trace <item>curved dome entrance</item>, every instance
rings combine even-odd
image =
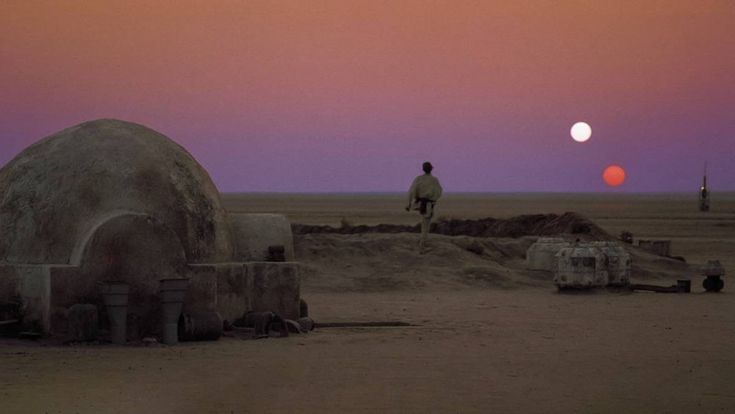
[[[77,295],[85,291],[92,303],[100,303],[99,287],[102,282],[113,281],[123,281],[130,286],[128,313],[131,320],[131,336],[149,335],[159,331],[159,279],[188,277],[188,271],[184,249],[176,233],[151,216],[133,213],[122,213],[100,223],[86,242],[79,265],[79,279],[82,285],[76,287]],[[84,297],[77,299],[83,302]]]
[[[281,246],[287,258],[292,241],[290,225],[285,218],[275,218],[256,227],[233,226],[210,176],[185,149],[164,135],[142,125],[113,119],[104,119],[82,123],[50,135],[24,150],[0,170],[0,301],[21,301],[23,309],[23,324],[33,329],[62,334],[67,330],[70,310],[75,304],[92,304],[99,310],[101,323],[107,320],[99,284],[108,281],[123,281],[129,285],[128,310],[128,337],[154,334],[160,330],[161,310],[160,279],[181,278],[190,279],[183,309],[188,312],[218,312],[227,320],[236,320],[249,310],[276,311],[295,319],[299,314],[299,285],[298,268],[294,262],[253,264],[256,260],[268,260],[271,244]]]

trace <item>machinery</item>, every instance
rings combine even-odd
[[[724,282],[721,277],[725,275],[725,270],[718,260],[709,260],[703,267],[705,278],[703,281],[703,287],[708,292],[719,292],[724,286]]]
[[[570,243],[561,238],[540,237],[534,244],[529,247],[526,254],[527,267],[532,270],[542,270],[551,272],[556,270],[558,260],[556,255],[562,248],[569,247]]]
[[[586,289],[598,287],[605,287],[609,283],[608,269],[608,258],[599,248],[588,244],[575,243],[573,246],[561,248],[556,255],[558,260],[557,265],[557,269],[554,279],[554,283],[560,290],[569,289]]]

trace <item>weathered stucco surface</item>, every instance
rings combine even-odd
[[[260,214],[234,214],[230,215],[235,241],[235,260],[240,261],[265,261],[269,259],[268,247],[273,246],[284,246],[285,261],[294,261],[294,250],[293,235],[290,222],[283,214]]]
[[[273,311],[285,318],[296,320],[300,317],[299,307],[300,297],[300,277],[298,264],[291,262],[274,263],[270,262],[250,262],[245,265],[246,274],[253,279],[253,311]]]
[[[106,281],[122,281],[129,284],[128,313],[128,336],[156,335],[160,329],[160,279],[189,277],[190,281],[183,311],[217,311],[230,322],[240,318],[247,310],[273,310],[298,318],[299,281],[296,263],[260,264],[251,266],[243,262],[268,260],[268,246],[284,246],[284,259],[293,261],[293,239],[289,221],[282,215],[240,215],[234,226],[221,204],[219,193],[206,172],[184,149],[163,135],[144,126],[117,120],[96,120],[60,131],[27,148],[0,170],[0,301],[23,303],[24,324],[54,334],[62,334],[66,330],[70,306],[77,304],[93,304],[98,307],[102,326],[107,320],[99,285]]]
[[[73,253],[78,244],[105,215],[118,209],[150,215],[177,234],[190,264],[231,260],[233,250],[230,229],[218,192],[207,173],[185,149],[163,135],[142,125],[116,120],[106,119],[88,122],[63,130],[44,139],[26,149],[0,170],[0,251],[0,262],[24,264],[54,263],[59,264],[72,264]]]

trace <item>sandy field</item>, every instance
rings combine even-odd
[[[697,212],[695,195],[448,194],[439,206],[440,218],[506,218],[521,214],[578,212],[614,236],[627,229],[637,238],[672,239],[672,255],[684,257],[688,263],[649,254],[633,247],[634,282],[670,285],[678,278],[692,277],[692,294],[607,291],[560,295],[545,272],[526,272],[522,254],[536,237],[502,238],[432,235],[428,254],[419,255],[416,250],[417,234],[296,234],[296,253],[303,266],[302,296],[308,301],[311,315],[317,322],[374,321],[407,321],[415,326],[384,328],[323,328],[304,335],[256,340],[225,338],[215,342],[185,343],[175,346],[58,345],[10,340],[0,341],[0,413],[64,413],[145,412],[208,413],[332,412],[461,413],[735,413],[735,285],[729,278],[735,269],[735,194],[714,194],[711,213]],[[284,213],[296,224],[416,224],[417,216],[404,211],[403,195],[343,195],[225,194],[226,208],[235,213],[269,212]],[[720,259],[728,271],[723,292],[703,294],[696,267],[708,259]],[[469,245],[481,246],[480,252],[467,250]]]

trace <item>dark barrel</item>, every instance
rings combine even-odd
[[[216,340],[223,335],[223,321],[221,315],[216,312],[206,312],[183,313],[180,317],[178,324],[178,336],[181,341],[189,341]]]

